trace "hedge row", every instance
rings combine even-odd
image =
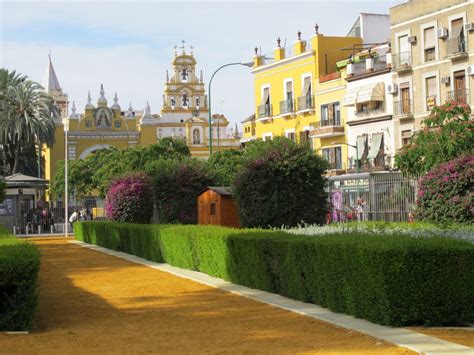
[[[393,326],[418,325],[460,325],[474,322],[474,288],[469,286],[474,284],[474,245],[467,242],[445,238],[415,238],[399,235],[382,236],[362,234],[341,235],[336,233],[322,237],[296,236],[281,232],[244,229],[240,230],[211,226],[153,225],[133,225],[103,222],[85,222],[74,224],[76,239],[136,255],[157,262],[166,262],[175,266],[199,271],[243,285],[283,295],[295,299],[318,304],[337,312],[346,313],[378,323]]]
[[[33,322],[37,307],[37,283],[40,264],[40,255],[37,247],[30,243],[25,242],[16,238],[3,228],[0,228],[0,331],[17,331],[30,330],[33,326]]]

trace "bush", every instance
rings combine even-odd
[[[470,155],[455,159],[443,164],[438,165],[419,180],[419,186],[417,202],[416,217],[421,220],[438,222],[439,223],[453,222],[462,223],[473,223],[474,219],[474,155]]]
[[[237,176],[235,183],[235,198],[241,224],[246,227],[267,227],[294,226],[303,222],[313,224],[320,224],[324,222],[327,211],[327,194],[324,190],[326,180],[323,175],[328,165],[324,159],[313,154],[308,146],[301,146],[285,138],[278,138],[272,141],[264,143],[264,147],[257,146],[255,157],[245,164],[242,170]]]
[[[107,217],[114,221],[120,222],[137,223],[150,223],[153,212],[153,207],[152,194],[148,177],[140,172],[116,179],[111,185],[107,193],[105,209]]]
[[[149,225],[133,225],[102,222],[83,222],[74,224],[76,238],[83,241],[126,252],[158,262],[166,262],[172,265],[202,272],[250,287],[276,293],[305,302],[311,302],[338,312],[346,313],[378,323],[394,326],[417,325],[460,325],[474,322],[474,288],[468,287],[474,283],[474,245],[467,242],[438,237],[426,238],[414,238],[395,234],[379,236],[360,233],[335,233],[322,237],[295,236],[282,232],[245,229],[240,230],[215,226]]]
[[[207,186],[212,185],[213,181],[202,161],[193,159],[177,160],[166,160],[161,160],[155,167],[153,175],[153,185],[155,206],[159,223],[177,223],[190,224],[197,223],[197,195],[204,190]]]
[[[38,249],[33,245],[17,239],[11,235],[6,235],[2,229],[0,240],[0,331],[22,331],[32,329],[37,306],[37,281],[40,263],[40,255]]]

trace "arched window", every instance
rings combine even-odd
[[[181,75],[182,77],[182,81],[187,81],[188,79],[188,72],[186,68],[183,68],[182,71]]]
[[[189,105],[189,99],[187,94],[185,93],[183,93],[182,98],[182,107],[188,107]]]
[[[176,105],[175,98],[173,97],[171,97],[170,102],[171,102],[171,106],[174,108]]]
[[[193,130],[193,144],[200,144],[200,135],[199,128],[198,130],[197,128]]]

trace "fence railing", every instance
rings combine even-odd
[[[392,63],[394,70],[398,70],[406,68],[411,68],[412,64],[411,52],[407,51],[406,52],[402,52],[395,54],[392,55]]]
[[[463,36],[457,36],[455,37],[451,37],[447,39],[447,56],[466,52],[466,48],[465,37]]]
[[[413,104],[411,99],[403,99],[405,100],[395,101],[394,104],[394,115],[408,115],[413,114]]]
[[[292,99],[286,99],[288,100],[284,100],[280,101],[280,114],[282,114],[294,112],[294,100]]]
[[[447,93],[447,100],[450,101],[455,101],[456,103],[463,104],[468,104],[470,103],[469,90],[465,89],[456,89],[458,90],[454,90]]]
[[[264,118],[271,117],[272,115],[272,105],[270,104],[266,104],[258,106],[258,118]]]
[[[298,97],[298,110],[313,109],[314,107],[314,96],[312,95],[306,95],[304,96]]]

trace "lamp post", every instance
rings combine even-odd
[[[209,117],[208,115],[209,129],[209,156],[213,155],[212,154],[212,122],[211,103],[211,87],[212,81],[217,72],[222,69],[229,66],[237,65],[241,65],[249,67],[253,67],[254,63],[252,62],[243,63],[239,62],[233,62],[235,63],[230,63],[223,65],[217,69],[215,70],[210,79],[208,87],[208,109]]]
[[[65,215],[64,219],[65,233],[65,238],[68,238],[68,224],[69,220],[68,215],[68,118],[66,118],[65,123],[65,162],[64,166],[65,168],[65,172],[64,177],[65,175],[64,203]]]
[[[341,144],[346,145],[348,146],[356,149],[356,173],[359,173],[358,153],[358,149],[357,145],[354,145],[342,142],[331,142],[331,145],[337,145]]]

